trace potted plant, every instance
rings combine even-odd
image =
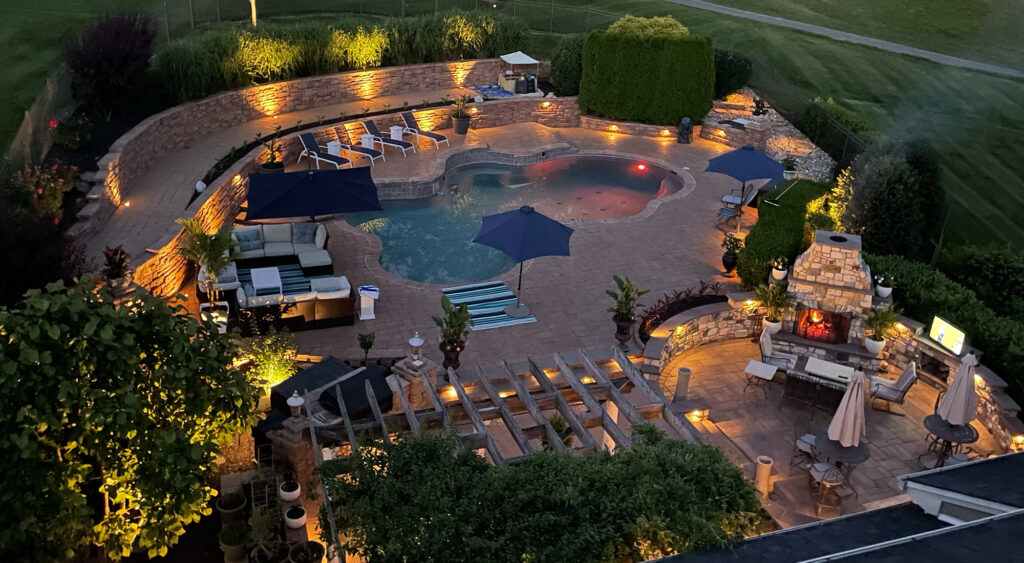
[[[892,293],[894,286],[891,276],[884,274],[875,276],[875,291],[878,296],[884,298],[888,298]]]
[[[238,561],[246,558],[246,547],[249,537],[249,529],[245,522],[237,521],[239,522],[230,522],[224,525],[218,537],[221,549],[227,561]]]
[[[766,311],[762,324],[765,331],[772,335],[776,334],[780,331],[782,318],[790,306],[791,302],[791,298],[788,293],[784,284],[778,283],[771,283],[767,285],[762,284],[754,289],[754,293],[757,300],[759,300]]]
[[[373,347],[375,339],[375,335],[374,331],[369,333],[361,333],[357,335],[359,346],[364,352],[363,366],[366,366],[369,352]]]
[[[788,274],[788,260],[784,257],[777,257],[772,262],[772,278],[777,281],[781,281],[785,280]]]
[[[280,500],[286,503],[292,503],[299,499],[301,495],[301,485],[289,474],[281,484],[279,487],[278,493]]]
[[[316,541],[309,540],[297,543],[290,548],[288,559],[289,563],[319,563],[326,556],[326,550],[323,544]]]
[[[237,244],[231,236],[232,224],[226,223],[215,233],[207,233],[195,218],[177,220],[185,232],[185,237],[178,251],[181,256],[197,264],[206,276],[199,279],[210,303],[200,304],[200,312],[204,319],[214,322],[221,333],[225,333],[227,329],[228,303],[224,301],[219,301],[218,274],[234,261],[237,255]]]
[[[234,491],[219,495],[216,503],[216,507],[223,523],[235,522],[243,520],[244,515],[244,509],[246,502],[246,495],[239,489]]]
[[[465,346],[465,338],[468,333],[471,322],[471,316],[465,303],[461,304],[456,308],[447,297],[442,297],[442,306],[443,316],[434,316],[433,320],[441,330],[441,340],[439,347],[444,356],[443,367],[456,369],[460,367],[459,355]]]
[[[732,273],[736,267],[738,260],[738,253],[743,247],[743,241],[731,233],[726,234],[721,246],[725,251],[722,257],[722,264],[725,271],[725,275],[731,277]]]
[[[790,180],[794,178],[796,174],[796,166],[797,162],[795,158],[791,155],[787,154],[782,160],[782,164],[784,168],[783,175],[784,180]]]
[[[128,282],[128,276],[130,268],[130,257],[120,244],[114,248],[106,247],[104,251],[105,264],[103,271],[103,275],[109,281],[111,288],[117,288],[124,287]]]
[[[254,510],[249,520],[250,532],[249,555],[254,561],[269,563],[278,563],[286,556],[281,553],[283,545],[281,531],[281,517],[278,511],[267,506],[262,506]]]
[[[470,116],[466,106],[470,100],[469,96],[463,95],[458,98],[454,103],[454,110],[452,113],[452,117],[454,128],[454,133],[462,135],[467,134],[470,122]]]
[[[639,298],[649,292],[649,290],[639,290],[637,286],[627,278],[623,279],[616,275],[613,279],[617,286],[618,292],[611,290],[606,290],[606,294],[615,300],[615,305],[607,311],[613,313],[613,320],[616,325],[615,339],[623,346],[630,338],[630,330],[635,320],[635,309],[644,305],[638,303]]]
[[[899,311],[891,304],[884,307],[876,308],[871,311],[865,318],[865,323],[866,327],[871,333],[865,337],[863,342],[866,349],[871,353],[877,355],[884,349],[885,343],[885,336],[895,325],[898,321]]]
[[[280,125],[275,128],[274,132],[271,136],[264,138],[258,133],[256,137],[256,141],[264,146],[267,152],[266,159],[261,163],[260,168],[262,173],[274,173],[278,174],[284,172],[284,163],[278,158],[281,152],[281,145],[278,139],[282,128]]]
[[[301,505],[295,505],[288,508],[284,513],[284,522],[287,527],[293,529],[298,529],[305,525],[307,516],[304,507]]]

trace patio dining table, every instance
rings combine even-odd
[[[977,442],[979,438],[979,432],[969,424],[963,425],[952,425],[937,414],[925,416],[924,425],[930,433],[930,440],[927,451],[917,458],[919,459],[930,453],[934,453],[936,457],[935,467],[942,467],[950,456],[955,453],[959,453],[963,445]]]

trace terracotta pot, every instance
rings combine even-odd
[[[876,293],[879,297],[886,298],[890,296],[894,288],[890,287],[881,285],[876,285],[875,288]]]
[[[788,269],[782,268],[783,269],[773,267],[772,272],[772,278],[776,281],[781,281],[785,280],[788,274]]]
[[[446,369],[450,367],[457,370],[460,366],[459,356],[465,345],[464,341],[454,343],[452,342],[442,342],[439,344],[439,348],[442,352],[444,357],[443,366]]]
[[[877,355],[882,352],[886,343],[884,339],[882,340],[875,340],[869,337],[865,337],[863,343],[868,352]]]
[[[627,321],[618,319],[614,319],[616,327],[615,339],[621,344],[624,344],[630,340],[631,336],[631,329],[633,325],[633,320],[631,319]]]
[[[736,252],[728,251],[723,254],[722,259],[722,264],[726,274],[730,274],[736,267],[738,262],[738,255]]]
[[[774,335],[780,332],[781,328],[781,321],[770,321],[766,318],[762,318],[762,324],[764,331],[768,332],[769,335]]]

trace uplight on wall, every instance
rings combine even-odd
[[[547,109],[548,108],[552,105],[550,101],[545,101],[540,104],[541,108]]]
[[[666,129],[662,129],[660,132],[660,135],[663,136],[670,136],[671,134],[670,130]]]
[[[609,131],[615,132],[619,130],[619,126],[613,124],[608,127]]]
[[[1010,450],[1013,452],[1019,452],[1024,451],[1024,434],[1019,434],[1014,436],[1011,440]]]

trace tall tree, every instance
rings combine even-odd
[[[26,299],[13,310],[0,309],[0,393],[5,403],[0,412],[0,451],[4,451],[5,486],[0,489],[0,552],[10,561],[59,561],[94,545],[112,559],[127,555],[134,545],[153,555],[164,554],[188,525],[207,513],[213,491],[206,483],[206,472],[212,468],[219,444],[254,423],[259,390],[230,364],[235,350],[227,337],[190,316],[184,309],[140,292],[118,307],[104,290],[83,284],[69,289],[59,283],[28,292]]]

